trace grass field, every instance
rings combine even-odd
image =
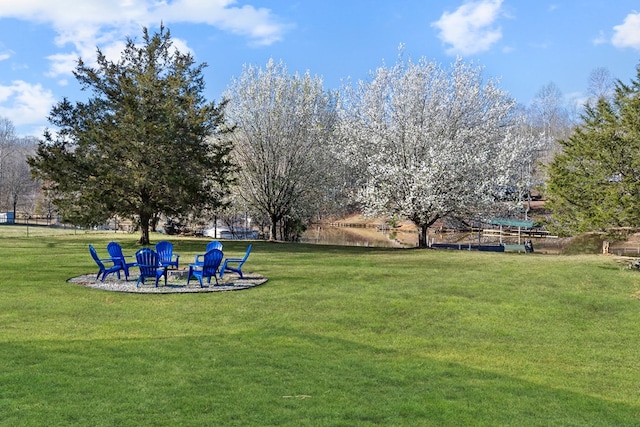
[[[118,240],[129,255],[137,249],[136,235],[75,232],[26,235],[23,228],[0,227],[1,280],[0,289],[0,426],[80,425],[85,426],[456,426],[636,426],[640,424],[640,273],[625,269],[610,256],[568,256],[323,246],[256,242],[245,269],[268,277],[268,283],[245,291],[162,295],[114,293],[68,284],[67,278],[96,271],[86,246],[91,242],[104,255],[107,241]],[[205,239],[171,239],[183,263],[204,250]],[[226,256],[243,255],[247,242],[224,242]]]

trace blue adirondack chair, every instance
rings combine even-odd
[[[155,250],[158,256],[160,264],[165,267],[175,267],[175,269],[179,269],[179,255],[173,253],[173,246],[171,242],[167,241],[160,241],[155,245]]]
[[[125,256],[119,243],[113,241],[108,243],[107,250],[114,264],[118,264],[125,273],[125,280],[129,281],[129,268],[135,266],[136,266],[136,262],[127,262],[126,258],[133,257],[131,256]]]
[[[98,266],[99,267],[99,271],[96,277],[98,280],[102,275],[101,281],[103,282],[108,274],[115,273],[117,274],[118,279],[120,279],[120,272],[121,268],[120,264],[113,263],[112,258],[102,259],[99,258],[96,251],[94,247],[90,243],[89,250],[92,257]],[[110,262],[115,265],[108,267],[104,266],[104,262]]]
[[[205,252],[207,252],[212,249],[217,249],[222,251],[223,247],[223,245],[220,241],[216,240],[214,240],[207,243]]]
[[[205,253],[213,249],[217,249],[221,251],[222,251],[223,247],[222,243],[216,240],[212,241],[210,241],[206,246]],[[195,256],[194,264],[199,264],[200,266],[203,262],[203,260],[204,254],[199,254]]]
[[[210,284],[212,276],[218,285],[218,280],[216,274],[217,273],[223,258],[223,252],[218,249],[212,249],[205,253],[204,255],[202,264],[196,264],[194,263],[189,265],[189,270],[187,282],[188,287],[191,277],[197,278],[202,288],[203,286],[203,279],[207,277],[207,283]]]
[[[137,288],[142,281],[143,285],[146,278],[151,278],[155,279],[155,286],[158,287],[158,281],[161,276],[164,276],[165,286],[167,283],[167,269],[160,264],[158,256],[155,251],[149,248],[142,248],[136,252],[136,257],[137,263],[140,273],[136,285]]]
[[[221,269],[220,274],[221,279],[226,271],[235,272],[239,274],[240,278],[243,278],[242,267],[246,261],[252,249],[252,243],[248,247],[246,252],[243,258],[226,258]],[[235,266],[230,265],[235,263]]]

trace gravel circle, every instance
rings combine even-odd
[[[158,287],[155,287],[155,283],[153,279],[148,279],[136,288],[137,276],[130,276],[129,281],[124,280],[124,276],[119,280],[115,274],[108,275],[106,279],[102,282],[96,279],[96,274],[89,274],[75,277],[68,280],[68,282],[78,285],[106,291],[119,292],[160,294],[179,293],[199,293],[233,291],[249,289],[266,283],[268,279],[263,276],[251,273],[244,273],[242,280],[237,274],[231,273],[227,273],[223,278],[218,280],[220,284],[216,285],[214,280],[211,284],[204,283],[204,287],[200,287],[199,283],[197,279],[192,279],[187,287],[187,279],[182,275],[170,275],[165,286],[164,279],[160,278]]]

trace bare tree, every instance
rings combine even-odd
[[[6,192],[6,185],[5,180],[6,170],[8,166],[8,160],[13,151],[16,144],[17,138],[13,124],[8,118],[0,117],[0,210],[6,210],[8,206],[7,202],[9,196]]]
[[[541,87],[531,105],[530,110],[531,125],[542,132],[544,136],[545,142],[543,162],[547,163],[559,149],[558,140],[565,138],[570,134],[572,125],[568,108],[563,95],[561,91],[555,83],[551,82]]]
[[[27,163],[27,158],[34,153],[38,141],[33,137],[21,138],[16,135],[12,122],[8,119],[0,117],[0,211],[13,211],[14,217],[18,209],[31,212],[38,188],[37,183],[32,177],[30,169]]]
[[[613,95],[615,87],[615,80],[608,69],[604,67],[598,67],[591,71],[588,81],[588,93],[590,97],[589,104],[594,104],[601,99],[609,100]]]
[[[28,214],[32,214],[34,210],[35,206],[38,183],[32,178],[30,168],[27,163],[27,158],[33,155],[37,145],[37,141],[30,139],[22,139],[20,145],[16,146],[12,153],[11,160],[6,168],[6,172],[4,176],[5,190],[8,195],[15,218],[19,207],[20,209]]]

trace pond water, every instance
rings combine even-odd
[[[352,227],[315,224],[307,229],[301,238],[301,242],[317,244],[374,247],[416,247],[418,242],[417,232],[413,230],[398,230],[394,231],[380,230],[374,227]],[[433,232],[428,234],[431,243],[452,243],[464,245],[473,244],[500,244],[500,237],[496,235],[481,235],[477,233],[461,232]],[[542,253],[560,253],[562,249],[562,243],[559,239],[549,238],[531,238],[535,251]],[[502,242],[509,244],[523,244],[526,237],[521,235],[519,242],[517,236],[503,236]]]
[[[301,242],[318,244],[356,246],[387,247],[401,247],[404,245],[393,239],[389,238],[388,234],[382,233],[371,227],[343,227],[320,224],[316,224],[308,228],[301,238]]]

